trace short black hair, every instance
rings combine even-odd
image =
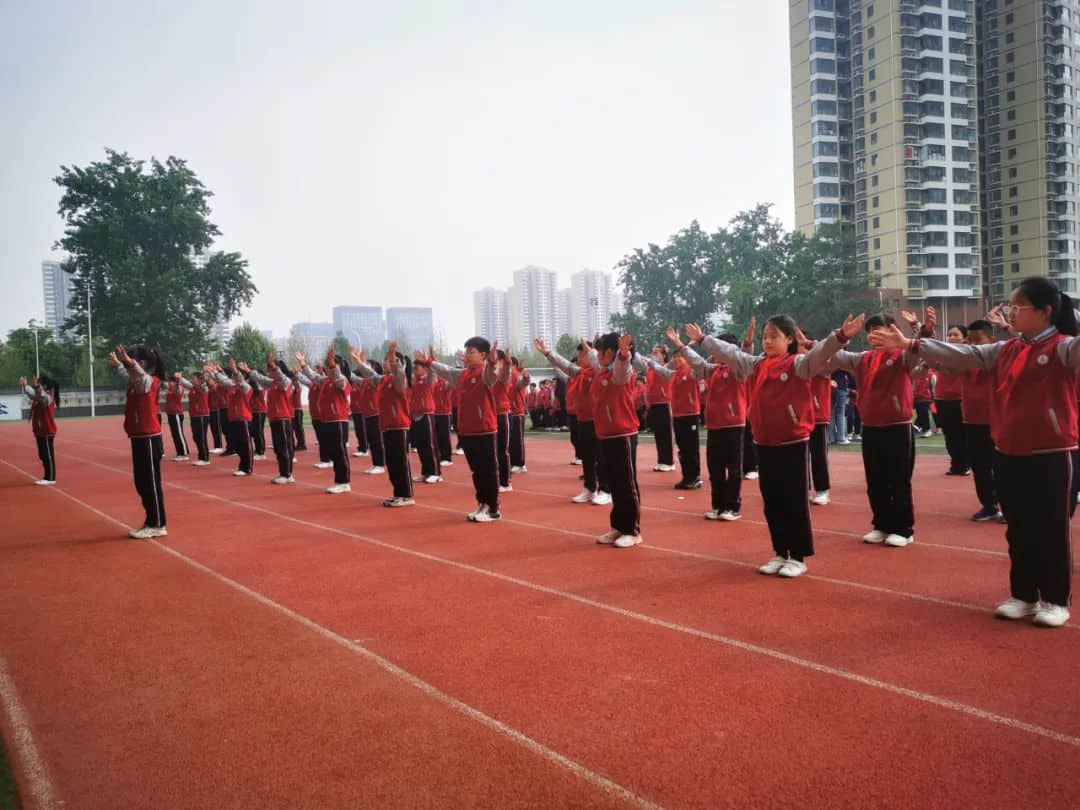
[[[738,345],[739,341],[736,335],[730,332],[719,333],[716,337],[719,340],[731,344]]]
[[[869,316],[864,323],[864,330],[868,333],[874,329],[893,326],[896,322],[894,317],[884,313]]]
[[[965,331],[965,335],[972,331],[977,331],[992,335],[994,331],[993,326],[990,322],[984,319],[977,319],[968,325]]]
[[[475,336],[468,339],[464,344],[465,349],[473,348],[482,353],[489,353],[491,349],[491,344],[487,339],[479,336]]]

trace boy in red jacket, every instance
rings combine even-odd
[[[59,404],[59,384],[43,374],[40,378],[33,378],[29,386],[25,378],[20,379],[19,384],[31,403],[30,414],[32,430],[36,440],[39,457],[43,465],[43,477],[34,483],[40,486],[54,486],[56,482],[56,472],[54,450],[54,440],[57,430],[55,411]]]

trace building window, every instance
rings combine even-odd
[[[1006,73],[1006,82],[1011,83],[1015,81],[1015,74],[1012,70]]]
[[[1018,216],[1018,206],[1014,205],[1009,207],[1009,214],[1012,218]]]
[[[1016,140],[1016,129],[1010,129],[1007,133],[1007,140]]]
[[[877,121],[877,115],[876,111],[872,111],[869,117],[869,122],[874,125]]]
[[[1019,253],[1019,243],[1012,243],[1010,246],[1010,253],[1015,255]]]
[[[880,226],[880,218],[876,216],[872,218],[872,228],[877,230]]]
[[[876,54],[875,52],[875,48],[872,47],[867,50],[867,56],[868,60],[873,60]]]
[[[1016,109],[1011,109],[1007,111],[1007,120],[1012,121],[1016,119]]]
[[[879,175],[874,174],[871,178],[871,186],[873,187],[877,187],[879,183]]]
[[[1007,90],[1006,99],[1007,102],[1011,102],[1015,101],[1015,91],[1012,90],[1008,91]]]
[[[870,164],[872,166],[877,166],[878,160],[878,153],[871,153]]]
[[[1015,51],[1009,51],[1006,55],[1006,60],[1005,58],[1006,63],[1013,63],[1015,58]]]
[[[875,146],[878,142],[878,137],[876,132],[872,132],[870,138],[870,143]]]
[[[1011,273],[1019,273],[1020,269],[1020,264],[1017,262],[1013,262],[1011,265]]]
[[[878,208],[879,206],[879,197],[875,195],[872,199],[872,207],[874,208]]]
[[[1012,25],[1014,21],[1014,13],[1008,13],[1005,17],[1005,25]]]
[[[1018,194],[1018,187],[1014,186],[1009,188],[1008,196],[1011,198],[1015,198]]]
[[[877,96],[876,90],[871,90],[869,93],[869,100],[871,103],[876,102]]]
[[[874,238],[873,242],[873,246],[875,250],[880,249],[881,245],[881,241],[880,238]]]
[[[1016,156],[1016,149],[1014,148],[1010,148],[1007,152],[1007,158],[1011,160],[1015,158]]]
[[[1015,36],[1014,32],[1007,32],[1005,36],[1005,40],[1006,44],[1011,44],[1014,42]]]
[[[1016,167],[1010,167],[1008,171],[1008,177],[1011,179],[1017,177],[1018,171]]]
[[[875,5],[871,4],[867,6],[866,15],[868,19],[873,16],[874,12],[874,6]]]
[[[874,270],[876,271],[880,271],[881,267],[881,260],[879,259],[875,259],[874,262]]]
[[[1009,228],[1009,236],[1018,235],[1019,231],[1019,226],[1016,224],[1011,224]]]
[[[870,82],[876,81],[876,69],[871,68],[868,72],[868,78]]]
[[[867,39],[872,39],[875,35],[875,27],[870,25],[867,29]]]

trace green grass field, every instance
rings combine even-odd
[[[0,810],[17,810],[18,806],[14,780],[12,776],[9,764],[2,744],[0,744]]]

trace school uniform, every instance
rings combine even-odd
[[[135,487],[142,501],[145,514],[144,528],[165,528],[166,518],[160,464],[164,452],[159,409],[160,379],[149,374],[135,362],[130,366],[121,366],[117,372],[127,380],[124,419],[124,429],[131,443]]]
[[[321,397],[322,393],[328,382],[326,377],[305,367],[305,377],[310,380],[309,393],[309,410],[312,426],[316,441],[319,447],[319,459],[322,464],[331,462],[329,451],[329,444],[323,435]]]
[[[165,409],[177,459],[187,458],[188,453],[187,444],[183,429],[184,415],[183,406],[184,388],[174,381],[170,381],[167,386],[165,396]]]
[[[30,421],[38,452],[38,456],[43,466],[42,480],[56,482],[56,466],[54,450],[54,440],[57,433],[57,425],[55,419],[56,404],[51,394],[43,389],[40,394],[32,387],[28,385],[24,387],[24,393],[30,398]]]
[[[526,468],[525,449],[525,417],[526,413],[525,398],[525,388],[530,380],[528,376],[512,368],[508,392],[510,403],[509,428],[509,459],[511,468]]]
[[[931,408],[933,401],[933,389],[934,375],[932,371],[915,378],[912,382],[913,393],[914,423],[919,432],[926,433],[931,430]]]
[[[811,390],[815,421],[809,441],[809,449],[812,487],[816,493],[826,493],[831,487],[828,462],[828,433],[831,413],[832,380],[830,371],[826,371],[814,376],[811,381]]]
[[[492,389],[495,398],[497,422],[497,432],[496,436],[499,486],[505,488],[511,486],[511,465],[509,449],[510,431],[510,413],[511,409],[509,396],[510,376],[508,361],[500,370],[500,375]]]
[[[990,428],[990,403],[994,393],[994,374],[989,370],[971,369],[958,376],[962,377],[961,410],[965,439],[966,454],[972,472],[977,497],[983,509],[996,511],[999,507],[993,469],[994,445]]]
[[[440,477],[439,451],[436,442],[434,419],[435,401],[435,376],[430,372],[422,377],[415,375],[410,390],[411,427],[421,466],[421,478]]]
[[[954,374],[938,370],[934,392],[935,418],[936,424],[942,429],[947,452],[950,458],[950,473],[956,475],[965,474],[972,467],[966,440],[967,432],[965,427],[966,421],[963,415],[963,393],[968,374]]]
[[[677,447],[682,478],[680,484],[689,485],[700,481],[700,452],[699,429],[700,400],[698,382],[688,365],[673,370],[671,381],[671,404],[675,442]]]
[[[617,356],[613,365],[601,368],[596,373],[590,387],[594,428],[602,449],[600,455],[612,500],[609,524],[612,530],[629,537],[640,537],[641,498],[637,480],[636,456],[638,435],[638,421],[634,401],[635,380],[630,358],[622,359]]]
[[[440,465],[452,463],[453,450],[451,436],[451,425],[453,409],[452,398],[452,390],[447,381],[441,378],[436,378],[434,387],[435,405],[434,423],[435,427],[436,443]]]
[[[265,436],[265,425],[267,413],[266,392],[261,387],[257,389],[253,386],[251,401],[252,418],[249,427],[256,456],[264,456],[266,451]]]
[[[707,382],[705,401],[705,423],[707,432],[706,459],[710,481],[712,510],[717,513],[729,512],[736,515],[741,513],[741,490],[743,474],[743,434],[747,416],[747,388],[744,380],[728,364],[708,362],[689,347],[684,347],[683,354],[699,376],[703,376]]]
[[[270,425],[271,438],[278,466],[279,477],[290,478],[293,474],[293,460],[295,449],[293,443],[294,395],[298,386],[277,367],[271,378],[260,377],[260,381],[267,378],[269,383],[266,389],[268,418]]]
[[[228,422],[230,426],[232,447],[238,458],[238,471],[248,475],[253,474],[253,460],[252,445],[249,429],[252,414],[251,409],[252,389],[249,383],[238,373],[231,379],[222,373],[218,373],[216,377],[218,384],[227,390]]]
[[[335,485],[347,484],[351,483],[351,467],[348,452],[350,405],[349,382],[336,364],[327,375],[319,374],[308,367],[304,367],[305,375],[320,387],[317,397],[320,421],[320,456],[325,451],[326,459],[333,464]]]
[[[181,384],[188,382],[188,406],[192,435],[196,444],[198,461],[207,462],[210,456],[207,435],[207,431],[210,419],[210,387],[205,383],[192,383],[182,379]]]
[[[583,367],[568,361],[553,351],[547,356],[550,362],[573,382],[578,430],[578,457],[582,461],[584,488],[590,492],[596,493],[600,492],[609,493],[606,468],[601,461],[602,448],[598,440],[595,428],[593,403],[591,391],[595,376],[595,366]],[[598,363],[596,350],[589,350],[590,363]]]
[[[357,371],[374,387],[375,395],[373,400],[378,406],[378,425],[385,465],[378,465],[373,458],[374,466],[385,466],[391,484],[394,499],[413,499],[413,486],[408,439],[408,433],[412,422],[408,382],[403,367],[399,366],[392,374],[376,374],[367,364],[358,364]],[[384,505],[389,505],[390,501],[384,501]]]
[[[223,430],[222,417],[222,412],[226,407],[226,402],[224,394],[224,390],[215,385],[210,388],[208,395],[208,424],[213,442],[214,450],[222,449]]]
[[[673,446],[673,428],[671,402],[671,377],[653,367],[649,367],[646,374],[647,421],[656,445],[657,465],[674,466]]]
[[[356,452],[363,453],[369,452],[369,445],[367,439],[364,421],[365,420],[363,408],[364,391],[366,387],[362,379],[358,382],[350,380],[349,394],[350,413],[356,439]]]
[[[377,384],[369,379],[363,386],[361,393],[361,404],[365,434],[367,438],[372,467],[385,467],[385,452],[379,418],[380,410],[380,398]]]
[[[1072,455],[1078,444],[1077,370],[1080,366],[1080,341],[1050,327],[1030,340],[1018,338],[986,345],[957,346],[928,339],[913,341],[911,352],[952,371],[977,368],[992,373],[993,394],[990,399],[990,432],[995,446],[994,477],[1007,526],[1006,535],[1011,563],[1010,584],[1012,597],[1028,603],[1042,602],[1064,607],[1070,604],[1072,563],[1071,545]]]
[[[291,399],[293,414],[292,427],[294,451],[303,451],[307,450],[304,423],[304,413],[302,395],[302,387],[308,384],[305,377],[298,375],[293,387]]]
[[[579,447],[580,435],[580,427],[577,413],[578,409],[578,398],[582,380],[577,377],[573,378],[556,368],[556,375],[562,379],[564,384],[565,406],[566,419],[575,461],[581,458]],[[549,388],[544,392],[543,407],[545,416],[556,407],[555,389]],[[545,425],[554,426],[554,420],[545,418]]]

